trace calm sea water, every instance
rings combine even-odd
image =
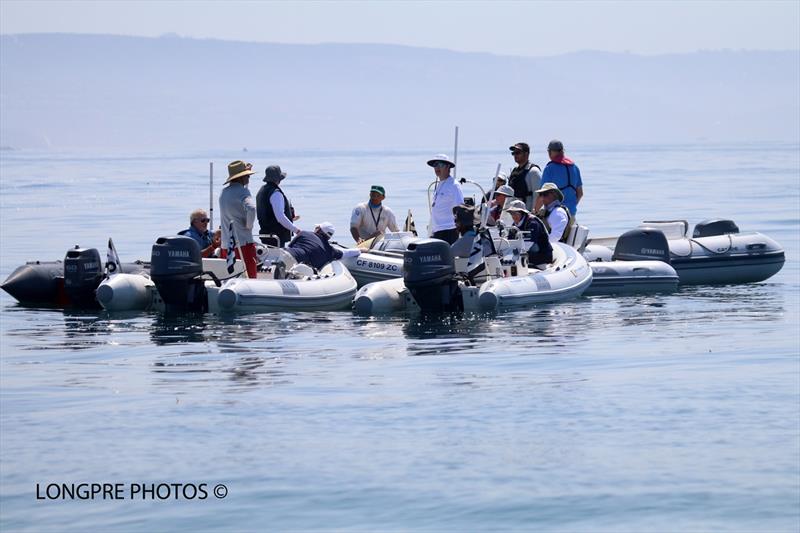
[[[800,151],[796,144],[688,146],[576,146],[571,153],[584,174],[586,194],[578,217],[596,236],[618,234],[645,219],[733,218],[742,229],[764,232],[786,247],[787,264],[773,279],[754,285],[689,287],[669,295],[596,297],[502,314],[430,322],[411,317],[362,318],[347,312],[180,319],[150,314],[119,315],[20,308],[4,292],[0,297],[0,524],[1,530],[315,530],[792,531],[800,529]],[[370,184],[381,184],[400,220],[410,207],[420,229],[427,223],[425,192],[433,177],[424,153],[223,152],[137,155],[3,152],[0,162],[0,278],[28,259],[60,259],[72,244],[100,248],[112,236],[123,260],[146,259],[155,238],[185,228],[189,211],[209,204],[208,162],[215,161],[217,196],[227,162],[245,156],[261,173],[267,164],[280,164],[289,175],[284,185],[306,228],[328,219],[346,236],[350,208],[367,197]],[[124,500],[39,500],[48,484],[122,483]],[[506,151],[459,153],[460,174],[488,184],[497,163],[512,164]],[[206,484],[207,498],[166,497],[129,498],[132,485]],[[213,495],[218,483],[228,488],[225,499]]]

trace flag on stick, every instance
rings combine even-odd
[[[235,268],[236,256],[235,254],[236,244],[233,227],[233,221],[231,221],[229,225],[229,241],[227,249],[226,258],[227,271],[229,274],[233,274]]]
[[[405,222],[404,226],[403,231],[411,232],[415,237],[418,236],[414,220],[412,214],[411,210],[409,208]]]
[[[106,269],[106,274],[110,275],[121,271],[121,264],[116,250],[111,237],[108,242],[107,256]]]
[[[485,265],[484,256],[496,255],[494,244],[486,228],[477,232],[470,253],[467,266],[467,275],[472,281],[479,274],[485,270]]]

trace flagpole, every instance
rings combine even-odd
[[[209,180],[210,184],[209,193],[209,218],[210,220],[209,227],[213,233],[214,230],[214,216],[213,218],[214,211],[213,204],[214,206],[213,197],[213,160],[209,164]]]
[[[498,163],[494,177],[494,181],[492,187],[489,198],[487,201],[486,209],[484,209],[481,215],[481,221],[480,228],[485,228],[488,219],[488,215],[491,203],[494,198],[496,189],[495,190],[494,184],[496,180],[499,175],[502,164]]]
[[[454,181],[457,177],[457,172],[458,166],[457,168],[458,145],[458,135],[459,127],[455,125],[455,130],[454,153],[453,160],[454,166],[453,171],[453,175]]]

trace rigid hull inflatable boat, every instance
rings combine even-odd
[[[508,246],[501,256],[496,255],[483,258],[484,271],[473,279],[467,277],[467,258],[453,258],[448,243],[437,239],[420,239],[410,243],[406,252],[403,277],[369,284],[359,290],[354,301],[355,311],[360,314],[379,314],[404,311],[447,312],[476,312],[518,308],[573,299],[581,295],[592,282],[592,272],[584,258],[571,247],[558,243],[553,248],[554,261],[542,269],[528,267],[522,239],[506,241]]]
[[[696,225],[692,237],[687,236],[689,225],[686,220],[674,221],[645,221],[639,227],[616,238],[589,239],[583,255],[591,261],[624,261],[659,260],[672,266],[678,274],[681,284],[731,284],[764,281],[780,271],[785,261],[784,250],[777,242],[757,232],[740,233],[735,223],[729,220],[707,220]]]
[[[167,311],[210,312],[244,312],[340,310],[349,308],[357,288],[355,281],[346,268],[338,261],[330,263],[317,272],[307,265],[295,264],[288,253],[280,249],[270,249],[266,262],[269,266],[254,279],[241,278],[243,264],[240,260],[233,264],[236,269],[229,273],[226,259],[201,259],[198,244],[189,237],[160,237],[153,246],[151,276]]]
[[[97,249],[91,248],[81,248],[77,246],[67,252],[63,261],[42,262],[38,261],[26,263],[13,271],[0,287],[24,305],[49,307],[99,309],[100,305],[95,296],[95,292],[105,277],[103,262]],[[131,263],[121,263],[119,276],[133,276],[136,280],[145,279],[150,267],[149,263],[139,261]]]
[[[627,294],[650,292],[670,292],[676,290],[679,282],[677,273],[670,265],[661,261],[652,260],[631,262],[611,261],[610,256],[606,262],[588,262],[593,274],[591,286],[585,291],[584,295]],[[383,240],[373,244],[371,249],[357,257],[346,258],[342,261],[356,280],[360,288],[370,283],[399,278],[403,276],[404,253],[408,245],[415,237],[410,233],[403,232],[397,233],[387,232]],[[496,240],[501,239],[495,228],[490,230]],[[578,240],[585,240],[589,230],[583,229],[583,235]]]

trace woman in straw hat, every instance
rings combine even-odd
[[[219,199],[222,227],[222,256],[227,258],[227,250],[230,246],[233,238],[236,257],[244,260],[248,277],[254,279],[257,275],[257,264],[255,242],[253,238],[253,225],[256,215],[256,203],[247,187],[250,175],[254,174],[251,164],[239,160],[231,162],[228,166],[229,176],[221,193]]]

